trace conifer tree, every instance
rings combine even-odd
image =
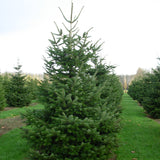
[[[7,104],[6,105],[5,92],[3,86],[2,78],[0,75],[0,111],[4,109],[5,108]]]
[[[21,69],[22,66],[19,64],[13,69],[17,70],[15,72],[15,74],[11,75],[11,78],[9,83],[8,86],[6,97],[8,106],[17,107],[22,107],[26,105],[30,105],[29,104],[31,101],[31,97],[28,89],[25,85],[26,82],[25,77],[27,77],[23,75]]]
[[[71,11],[71,15],[70,19],[67,19],[61,9],[60,10],[64,18],[69,25],[69,29],[65,24],[64,26],[68,33],[66,34],[55,24],[57,28],[58,34],[52,34],[53,39],[49,40],[51,44],[48,48],[48,56],[45,60],[45,65],[46,73],[49,79],[43,82],[41,88],[42,93],[41,95],[41,99],[45,106],[44,110],[40,110],[28,111],[24,116],[26,119],[26,123],[31,126],[32,129],[25,129],[25,136],[31,144],[32,151],[30,155],[30,159],[49,160],[60,160],[67,159],[65,160],[75,159],[79,160],[86,159],[91,159],[102,160],[107,159],[113,150],[117,145],[117,140],[115,135],[119,129],[118,119],[114,115],[114,111],[107,109],[107,102],[106,104],[107,97],[101,96],[103,92],[102,91],[105,87],[106,81],[100,85],[97,86],[98,82],[96,65],[98,61],[98,53],[102,45],[98,45],[98,41],[95,43],[89,40],[89,30],[81,35],[78,35],[78,30],[76,27],[79,16],[82,10],[77,17],[73,18],[73,5],[72,3]],[[91,68],[95,68],[94,73],[90,74]]]
[[[31,100],[33,100],[37,99],[38,95],[38,90],[39,80],[35,78],[30,77],[26,77],[26,86],[28,89],[29,94],[30,92],[30,96]]]
[[[130,86],[129,85],[128,93],[132,98],[136,100],[142,105],[144,109],[151,117],[156,118],[160,118],[160,63],[155,70],[154,68],[152,73],[147,73],[142,77],[139,79],[134,80]]]

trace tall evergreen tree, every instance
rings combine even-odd
[[[26,82],[25,77],[22,73],[21,68],[22,67],[19,63],[14,69],[16,70],[15,73],[16,74],[11,75],[11,78],[7,88],[8,88],[7,91],[6,97],[8,106],[17,107],[22,107],[26,105],[30,105],[29,104],[31,101],[31,97],[28,89],[25,85]]]
[[[64,25],[68,33],[64,34],[63,30],[56,25],[59,34],[52,34],[53,39],[49,40],[51,45],[48,49],[48,56],[45,60],[46,73],[47,73],[49,80],[45,79],[41,87],[41,99],[45,106],[45,110],[39,110],[29,111],[24,115],[26,119],[26,124],[31,125],[31,129],[26,129],[25,136],[29,141],[32,148],[31,159],[48,160],[64,160],[75,159],[79,160],[86,159],[91,159],[102,160],[107,159],[117,144],[115,135],[119,129],[119,125],[117,117],[114,116],[115,111],[108,109],[107,111],[107,97],[101,94],[106,84],[105,79],[100,86],[96,67],[98,60],[98,53],[101,47],[98,43],[99,42],[93,43],[89,40],[89,31],[85,32],[81,35],[78,35],[78,31],[76,27],[78,18],[80,14],[77,17],[73,18],[73,5],[72,3],[71,12],[71,16],[69,20],[65,17],[60,8],[60,10],[64,18],[69,24],[69,28]],[[94,73],[90,73],[91,68],[95,68]],[[106,69],[105,73],[109,72]]]

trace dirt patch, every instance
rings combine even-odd
[[[5,107],[3,111],[6,111],[18,108],[19,107]]]
[[[16,116],[12,118],[0,119],[0,136],[15,128],[19,128],[26,125],[24,123],[20,116]]]
[[[6,111],[19,108],[21,107],[5,107],[3,111]],[[38,104],[37,102],[33,102],[35,103],[31,103],[29,106],[25,106],[26,108],[32,106],[34,106]]]
[[[116,160],[117,159],[117,155],[113,155],[112,158],[108,159],[111,160]]]
[[[160,119],[156,119],[151,117],[150,115],[145,112],[146,116],[151,119],[159,123],[160,125]]]
[[[34,102],[32,103],[28,106],[25,107],[34,106],[38,104],[37,102]]]
[[[154,119],[154,120],[160,124],[160,119]]]
[[[0,136],[4,134],[13,129],[23,127],[21,126],[25,126],[25,124],[21,118],[20,116],[15,116],[15,117],[3,119],[0,119]],[[19,107],[5,107],[4,111],[3,109],[4,112],[10,110],[18,108]],[[38,104],[39,103],[33,102],[35,103],[32,103],[28,106],[25,107],[34,106]]]

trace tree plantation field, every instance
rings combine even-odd
[[[117,160],[156,160],[160,159],[159,149],[160,147],[160,124],[157,122],[147,117],[142,108],[138,105],[136,101],[133,101],[131,97],[124,93],[123,98],[121,104],[123,112],[121,117],[122,119],[122,128],[119,134],[118,135],[119,142],[119,146],[116,152],[116,154]],[[0,159],[5,160],[25,160],[28,154],[29,149],[29,145],[28,145],[26,140],[22,137],[21,129],[15,128],[7,133],[0,136]],[[9,118],[14,118],[10,116],[12,112],[14,115],[16,109],[13,109],[9,111],[5,111],[1,112],[1,115],[5,114],[5,118],[6,122]],[[31,107],[35,108],[39,109],[43,107],[41,105],[37,105]],[[19,114],[21,109],[24,113],[23,108],[19,108]],[[7,127],[5,126],[0,126],[2,130],[2,127]],[[2,117],[4,116],[1,116],[0,123],[2,119]],[[7,117],[7,112],[9,112],[9,113]],[[18,111],[17,114],[15,115],[18,115]]]
[[[158,117],[160,112],[159,104],[160,78],[159,74],[160,69],[158,68],[143,81],[138,81],[138,86],[143,86],[144,89],[137,87],[137,79],[134,79],[128,88],[129,81],[127,77],[122,77],[125,81],[125,85],[122,87],[119,77],[114,72],[115,66],[106,64],[104,59],[99,56],[103,43],[99,40],[95,42],[91,41],[90,31],[92,28],[80,33],[77,26],[79,17],[83,9],[75,16],[73,14],[73,3],[71,3],[71,11],[69,19],[64,15],[63,11],[59,8],[65,22],[62,30],[55,22],[56,32],[51,32],[52,38],[49,40],[50,44],[47,48],[47,54],[44,58],[45,73],[43,79],[40,80],[28,77],[22,73],[21,66],[18,62],[14,74],[0,75],[0,135],[0,159],[13,160],[24,159],[35,160],[114,160],[117,156],[117,160],[156,160],[160,159],[159,155],[160,141],[160,125],[147,117],[142,108],[122,90],[129,89],[130,96],[138,98],[143,101],[145,111],[152,116]],[[150,85],[148,90],[144,82]],[[143,91],[146,93],[143,99],[143,92],[139,91]],[[36,100],[33,105],[33,100]]]

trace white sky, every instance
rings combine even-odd
[[[118,66],[114,71],[118,74],[135,74],[139,67],[146,69],[154,68],[157,66],[158,62],[156,58],[160,57],[160,0],[83,0],[73,0],[74,4],[74,12],[76,16],[84,5],[84,9],[80,17],[78,26],[82,32],[87,30],[92,27],[94,28],[90,33],[92,41],[97,41],[100,37],[104,43],[100,55],[106,59],[106,63]],[[23,67],[22,70],[26,73],[43,73],[44,71],[43,67],[44,63],[43,58],[46,54],[46,50],[49,45],[48,39],[51,38],[50,32],[57,32],[53,22],[56,21],[59,27],[63,28],[62,22],[64,21],[58,8],[60,6],[66,15],[70,16],[70,4],[71,0],[0,0],[0,72],[14,72],[13,68],[17,63],[18,58]]]

